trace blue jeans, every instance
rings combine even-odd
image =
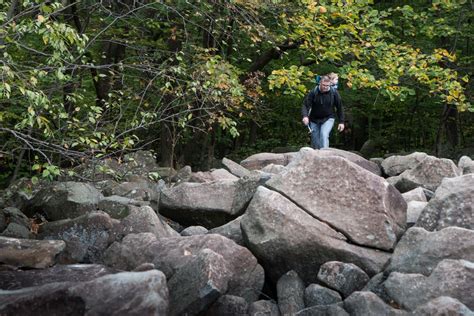
[[[313,149],[329,148],[329,136],[334,124],[335,120],[334,118],[330,118],[322,123],[317,123],[310,121],[310,128],[312,129],[311,136],[311,145]]]

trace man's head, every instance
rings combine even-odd
[[[320,91],[324,93],[329,91],[331,86],[331,81],[329,77],[325,76],[323,76],[320,81],[319,88]]]

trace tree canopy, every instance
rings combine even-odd
[[[401,150],[434,150],[441,154],[442,142],[449,143],[451,155],[460,147],[467,147],[474,137],[472,125],[472,56],[471,52],[473,5],[471,1],[407,1],[293,0],[109,1],[45,1],[13,0],[0,3],[0,49],[1,53],[0,90],[0,135],[4,141],[0,150],[0,166],[5,172],[3,182],[25,174],[54,179],[63,169],[85,160],[118,157],[129,151],[146,148],[155,150],[162,164],[178,166],[187,163],[199,168],[210,167],[215,156],[247,154],[253,150],[269,150],[277,146],[304,145],[307,139],[300,123],[299,110],[302,98],[313,85],[315,75],[331,71],[337,72],[342,79],[341,94],[353,127],[334,143],[346,149],[359,150],[362,143],[368,139],[377,140],[379,153]]]

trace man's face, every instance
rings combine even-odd
[[[319,87],[321,92],[328,92],[330,89],[331,84],[330,81],[322,81],[321,83],[320,81],[320,85]]]

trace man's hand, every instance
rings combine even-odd
[[[302,123],[303,121],[304,125],[308,125],[309,123],[309,118],[307,117],[303,117]]]
[[[339,127],[337,128],[339,132],[342,132],[343,131],[345,127],[343,123],[341,123],[337,126]]]

